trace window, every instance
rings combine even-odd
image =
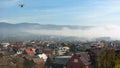
[[[74,59],[74,63],[78,63],[78,59]]]

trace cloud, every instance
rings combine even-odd
[[[70,29],[66,27],[62,28],[64,29],[58,30],[47,30],[45,29],[37,30],[31,29],[33,30],[26,30],[27,32],[32,33],[38,35],[53,35],[68,36],[83,37],[91,39],[90,38],[106,37],[111,37],[113,39],[120,39],[120,30],[119,32],[120,28],[119,26],[109,25],[111,26],[99,26],[98,28],[98,26],[83,30],[81,29],[76,29],[72,30],[74,29]]]
[[[3,0],[5,1],[0,1],[0,6],[1,4],[0,8],[5,8],[9,7],[14,6],[20,1],[18,0]]]
[[[6,20],[0,20],[0,22],[9,22]]]

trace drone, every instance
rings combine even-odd
[[[19,5],[22,9],[24,6],[24,4],[19,4]]]

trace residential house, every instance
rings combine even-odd
[[[71,57],[72,56],[56,56],[54,60],[54,63],[52,64],[52,68],[65,68],[67,63]]]
[[[43,58],[32,58],[33,62],[36,64],[44,64],[45,62]]]
[[[89,55],[87,52],[80,52],[75,54],[74,54],[71,59],[67,62],[67,68],[91,68],[90,56]]]

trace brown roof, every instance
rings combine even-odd
[[[40,58],[33,58],[33,62],[36,64],[44,64],[44,62],[45,64],[44,59]]]
[[[90,56],[89,56],[88,52],[80,52],[75,54],[81,55],[80,56],[80,59],[84,65],[90,65],[91,64],[90,60]]]

